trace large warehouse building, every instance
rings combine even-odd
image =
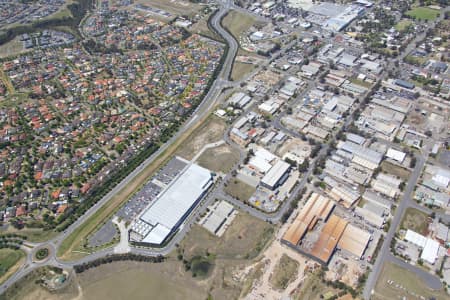
[[[314,228],[316,224],[319,220],[326,221],[331,212],[335,205],[331,200],[323,196],[316,193],[312,193],[304,207],[301,210],[292,224],[288,229],[284,235],[282,239],[284,242],[292,246],[297,246],[306,233]]]
[[[180,175],[171,182],[167,189],[161,193],[157,199],[153,202],[148,207],[131,226],[130,239],[137,242],[150,245],[161,245],[175,232],[202,198],[213,183],[212,176],[210,171],[195,164],[190,164],[182,171]]]
[[[270,169],[262,179],[261,181],[261,185],[271,190],[275,189],[280,185],[284,183],[288,177],[288,175],[290,168],[290,164],[284,161],[280,160],[273,166]]]
[[[335,205],[333,201],[328,198],[313,192],[308,200],[282,238],[282,242],[303,254],[323,264],[328,264],[336,248],[344,250],[351,254],[358,259],[362,257],[370,240],[370,234],[359,228],[351,224],[346,220],[336,215],[331,213]]]

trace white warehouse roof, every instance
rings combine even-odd
[[[409,229],[408,229],[405,236],[405,240],[406,240],[422,248],[424,248],[426,243],[426,237]]]
[[[212,185],[212,180],[210,171],[195,164],[190,164],[183,172],[151,205],[139,218],[153,227],[149,234],[142,240],[148,243],[158,244],[166,238],[169,233],[173,231],[208,188]]]
[[[262,178],[261,182],[266,185],[272,187],[274,187],[286,173],[289,170],[290,166],[287,162],[280,160],[270,169],[270,171]]]
[[[405,159],[406,153],[396,150],[392,148],[389,148],[386,154],[387,157],[397,161],[401,163]]]
[[[439,249],[440,246],[438,242],[429,238],[427,238],[426,243],[421,255],[421,259],[431,264],[434,264],[437,257],[438,257],[438,253]]]
[[[406,240],[422,248],[423,250],[422,249],[421,259],[431,264],[434,264],[436,259],[438,256],[439,248],[440,246],[438,242],[430,238],[428,238],[420,234],[408,229],[406,233],[405,240]]]

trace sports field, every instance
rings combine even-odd
[[[425,7],[416,7],[406,12],[406,15],[411,16],[409,17],[415,18],[419,20],[426,20],[430,21],[436,19],[439,14],[439,12],[440,11]]]

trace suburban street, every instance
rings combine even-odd
[[[401,220],[406,208],[410,206],[411,198],[415,186],[419,178],[426,161],[425,157],[419,156],[417,162],[416,166],[413,171],[409,179],[405,189],[402,197],[397,208],[390,227],[388,232],[385,237],[383,244],[379,252],[379,254],[375,262],[372,270],[367,280],[364,291],[363,295],[365,299],[369,299],[375,286],[377,280],[382,269],[384,262],[390,257],[392,261],[392,255],[390,252],[390,247],[391,241],[394,237]]]
[[[373,167],[366,179],[364,186],[361,184],[362,187],[361,191],[357,189],[357,185],[349,184],[349,187],[354,187],[353,193],[359,194],[357,200],[354,200],[349,206],[339,206],[341,210],[345,207],[346,212],[349,213],[348,218],[351,219],[350,213],[360,218],[360,229],[375,228],[368,220],[354,213],[356,205],[361,205],[357,202],[363,199],[362,191],[371,190],[373,182],[369,180],[376,179],[378,172],[387,172],[384,170],[383,159],[392,158],[386,153],[387,148],[395,148],[406,147],[406,142],[402,144],[397,140],[400,127],[392,130],[394,132],[392,136],[389,135],[390,140],[383,140],[376,131],[365,131],[367,125],[356,124],[362,127],[349,126],[358,120],[362,120],[365,113],[372,104],[370,101],[375,99],[382,88],[386,90],[386,79],[396,79],[392,72],[397,74],[402,72],[402,69],[398,67],[403,60],[412,51],[417,48],[416,44],[420,42],[426,38],[426,32],[420,32],[418,36],[411,36],[402,46],[408,45],[402,49],[398,48],[399,55],[396,58],[387,58],[378,63],[382,67],[376,76],[374,74],[369,84],[363,80],[355,79],[358,74],[356,72],[348,77],[358,82],[361,81],[367,84],[361,92],[352,93],[324,84],[327,73],[329,77],[333,74],[333,70],[339,71],[340,69],[333,65],[338,63],[326,59],[314,75],[302,77],[300,75],[297,76],[302,79],[296,83],[295,93],[293,92],[286,98],[287,100],[277,107],[276,114],[271,111],[270,115],[264,115],[262,108],[259,113],[261,117],[250,126],[258,126],[263,123],[264,126],[274,128],[271,130],[273,134],[283,133],[295,139],[301,139],[306,142],[303,147],[309,151],[318,143],[321,146],[319,151],[319,146],[314,153],[316,155],[309,156],[307,159],[309,164],[306,170],[305,163],[301,168],[299,165],[298,169],[302,170],[299,177],[291,182],[296,182],[289,186],[292,191],[284,193],[284,190],[278,189],[278,185],[268,185],[272,190],[271,198],[277,200],[282,198],[274,198],[281,194],[285,199],[281,203],[277,202],[278,208],[269,208],[273,210],[270,214],[230,195],[226,192],[226,186],[237,177],[238,171],[243,169],[242,174],[248,170],[241,168],[249,157],[246,156],[254,150],[253,145],[246,149],[248,144],[241,141],[233,136],[230,138],[230,133],[234,125],[240,121],[241,117],[255,110],[259,103],[257,101],[264,99],[268,102],[280,95],[273,96],[283,88],[283,84],[286,84],[285,80],[288,76],[296,76],[291,74],[300,74],[300,68],[305,67],[303,63],[295,63],[299,65],[293,66],[289,71],[279,68],[280,80],[268,89],[264,87],[263,92],[255,88],[252,92],[249,82],[247,87],[245,86],[250,79],[257,81],[261,79],[252,79],[259,72],[268,68],[275,68],[276,63],[282,65],[285,54],[290,54],[290,49],[292,52],[301,52],[299,42],[306,37],[317,37],[320,35],[324,38],[323,32],[308,30],[308,31],[298,28],[289,33],[296,32],[294,39],[283,39],[281,50],[273,50],[273,53],[267,55],[267,60],[253,67],[249,72],[241,77],[241,79],[233,81],[231,78],[234,62],[240,48],[240,43],[237,36],[234,38],[229,29],[223,28],[222,21],[227,14],[233,10],[253,16],[258,21],[271,22],[272,19],[254,12],[247,11],[247,9],[237,6],[233,0],[217,0],[218,8],[209,20],[208,28],[211,29],[226,42],[226,50],[219,66],[220,70],[216,70],[216,76],[201,102],[191,114],[190,117],[179,127],[178,131],[135,169],[132,171],[103,197],[74,222],[55,237],[39,244],[25,241],[21,248],[26,254],[25,263],[0,286],[0,295],[10,287],[34,270],[45,266],[54,266],[62,269],[72,269],[76,265],[84,264],[119,253],[130,253],[147,257],[167,256],[177,249],[190,230],[216,200],[225,200],[230,203],[241,212],[250,215],[271,224],[279,224],[282,221],[284,222],[287,213],[292,213],[291,202],[302,196],[301,191],[307,187],[308,191],[317,191],[324,194],[329,190],[325,188],[325,182],[327,186],[332,186],[327,180],[327,170],[325,169],[322,177],[318,175],[316,176],[312,174],[318,174],[314,171],[318,163],[322,172],[322,161],[325,165],[325,160],[321,161],[328,156],[328,158],[339,154],[341,143],[336,146],[338,133],[342,135],[348,128],[352,133],[357,133],[364,142],[360,144],[361,148],[367,148],[370,143],[370,147],[376,148],[372,144],[375,141],[381,144],[381,148],[386,148],[382,154],[381,151],[374,151],[381,155],[380,162],[377,165],[376,174]],[[133,241],[133,234],[143,235],[136,228],[128,225],[135,224],[130,220],[137,220],[136,214],[126,214],[134,219],[118,218],[119,214],[113,217],[113,222],[119,228],[120,243],[105,247],[118,241],[112,239],[118,235],[111,234],[112,242],[103,242],[100,246],[90,246],[84,249],[100,249],[102,247],[106,248],[92,253],[87,253],[84,257],[71,261],[62,260],[56,255],[59,248],[65,240],[76,235],[78,230],[84,223],[91,224],[91,220],[88,220],[93,217],[100,218],[95,214],[112,203],[117,203],[113,198],[140,176],[145,173],[145,169],[156,162],[162,161],[160,157],[166,157],[168,153],[165,153],[167,150],[173,150],[174,146],[179,144],[180,138],[182,141],[194,128],[196,131],[198,127],[204,129],[198,125],[203,126],[202,122],[218,107],[218,105],[224,103],[234,92],[242,91],[248,87],[248,91],[244,92],[252,97],[258,100],[249,100],[250,104],[239,106],[230,105],[230,107],[222,108],[227,111],[227,114],[223,113],[227,117],[226,128],[223,136],[218,141],[208,141],[210,144],[204,145],[189,163],[186,159],[183,159],[189,165],[195,163],[204,150],[225,145],[239,153],[239,158],[226,174],[220,173],[216,174],[212,170],[216,171],[213,167],[204,167],[211,170],[206,172],[206,177],[209,180],[210,176],[214,178],[214,184],[209,189],[204,188],[202,192],[208,191],[197,198],[198,204],[191,204],[189,213],[184,213],[182,220],[167,233],[160,248],[137,246],[128,242],[129,233],[127,230],[133,228],[134,231],[130,236]],[[373,297],[376,285],[383,270],[383,267],[386,263],[393,263],[417,275],[430,288],[435,290],[442,289],[443,285],[439,277],[430,272],[427,272],[425,269],[415,266],[392,254],[391,246],[393,239],[395,239],[403,218],[408,208],[415,208],[427,214],[433,213],[433,209],[418,204],[414,199],[415,188],[423,178],[420,177],[425,168],[429,157],[435,157],[435,153],[430,152],[436,141],[434,139],[425,140],[424,144],[420,144],[421,150],[410,151],[409,147],[408,150],[396,150],[403,153],[406,158],[406,163],[402,163],[402,167],[408,171],[409,176],[396,176],[396,179],[403,178],[396,197],[392,196],[390,198],[392,206],[390,206],[386,213],[383,209],[381,218],[383,218],[383,225],[378,225],[375,230],[380,235],[374,236],[374,231],[367,233],[366,247],[359,257],[355,259],[359,263],[363,263],[364,269],[359,273],[357,279],[364,278],[361,275],[368,276],[363,288],[360,284],[357,288],[359,294],[362,290],[362,299],[369,300]],[[326,102],[321,98],[322,104],[332,102],[337,96],[348,96],[347,98],[353,98],[353,101],[346,106],[345,113],[339,114],[333,126],[326,127],[325,134],[322,135],[316,134],[321,137],[320,142],[315,137],[309,140],[309,146],[306,145],[311,135],[309,135],[307,140],[303,133],[310,134],[315,131],[302,131],[296,128],[306,128],[306,127],[297,127],[297,123],[288,128],[289,125],[294,123],[284,122],[283,117],[299,112],[302,105],[307,105],[308,98],[312,98],[313,92],[310,92],[318,87],[330,95],[328,98],[320,96],[330,102]],[[277,149],[277,152],[272,151],[281,157],[276,159],[282,160],[282,156],[289,165],[283,162],[287,166],[283,169],[283,176],[290,176],[292,169],[297,170],[290,159],[292,156],[284,156],[278,152],[280,148],[270,148],[272,150]],[[49,249],[49,256],[40,261],[36,261],[36,253],[40,248],[47,247]],[[243,139],[245,142],[263,144],[252,135],[246,135]],[[142,201],[146,206],[140,207],[140,211],[147,207],[152,199],[158,199],[159,195],[152,198],[147,195],[141,198],[149,201]],[[441,212],[435,212],[436,216],[447,222],[450,222],[450,215]],[[350,44],[342,46],[342,52],[351,56],[356,54],[353,53]],[[309,46],[308,51],[314,46],[314,51],[320,52],[319,47],[315,45],[322,41],[313,40],[313,42],[306,43]],[[435,22],[430,23],[429,29],[435,27],[436,23],[443,19],[445,14],[442,12]],[[417,159],[413,169],[413,164],[407,165],[410,154]],[[220,52],[221,49],[217,50],[216,61],[210,69],[213,71],[222,52]],[[259,181],[259,177],[263,177],[267,171],[256,173],[251,170],[248,173],[253,172]],[[316,107],[313,109],[311,108],[311,115],[315,114],[314,117],[322,112]],[[342,250],[336,246],[327,253],[335,254]],[[369,246],[378,249],[377,255],[374,261],[375,252],[369,252]],[[283,146],[290,144],[284,139],[284,136],[278,140]],[[407,112],[410,107],[412,112],[413,108],[417,108],[416,112],[420,112],[418,106],[408,106]],[[304,47],[303,54],[305,57],[301,57],[303,59],[309,59],[305,53],[313,53],[307,52]],[[161,191],[164,192],[170,189],[161,184]],[[148,226],[148,228],[156,228],[157,221]],[[330,259],[323,263],[324,266],[331,266]],[[417,96],[414,98],[411,96],[407,100],[422,100]],[[246,126],[240,126],[249,132],[249,121]],[[82,26],[80,25],[80,33],[83,36],[87,33],[83,31]],[[86,14],[82,20],[83,23],[92,12]],[[291,214],[288,222],[296,216],[296,212]],[[386,230],[385,224],[391,223],[386,233],[383,230]],[[383,236],[382,242],[377,243],[378,237]],[[404,120],[406,124],[406,117],[399,123],[404,125]],[[388,210],[395,206],[395,212]],[[230,116],[240,116],[233,120]],[[449,11],[449,8],[443,9],[443,12]],[[345,172],[340,172],[335,177],[337,177]],[[378,58],[370,63],[375,64],[375,61],[378,61]],[[347,141],[351,140],[350,135],[348,135]],[[241,147],[237,143],[246,144]],[[270,164],[272,169],[274,158]],[[300,246],[300,242],[293,246]],[[98,229],[92,230],[95,234]],[[413,89],[406,91],[412,93]],[[333,206],[335,214],[337,209]],[[385,97],[390,101],[390,96]],[[265,185],[260,184],[258,188]],[[257,203],[268,203],[262,201]],[[305,254],[297,248],[300,253]],[[347,100],[343,97],[340,100]],[[422,132],[421,136],[426,137]],[[370,51],[370,55],[375,54]],[[297,141],[301,145],[303,142]],[[370,135],[375,132],[373,137]],[[143,240],[142,243],[149,241]],[[367,10],[371,12],[372,8]],[[354,175],[362,177],[363,175]],[[171,183],[176,181],[172,179]],[[177,197],[178,200],[183,197]],[[257,197],[252,198],[259,200]],[[215,113],[218,115],[220,111]],[[268,142],[265,144],[270,146]],[[253,187],[258,184],[256,182]],[[303,216],[301,213],[297,215]],[[345,140],[341,137],[340,140]],[[381,192],[376,195],[381,195]],[[308,28],[315,28],[315,27],[308,27]],[[250,178],[248,181],[252,182]],[[369,240],[374,242],[367,242]],[[403,79],[399,77],[397,79]],[[349,127],[353,127],[352,130]],[[223,129],[220,132],[222,134]],[[368,274],[367,271],[370,268]]]
[[[12,284],[33,270],[46,265],[52,265],[60,267],[68,267],[96,259],[113,253],[113,248],[104,249],[87,256],[80,260],[72,262],[67,262],[59,261],[56,257],[56,250],[62,242],[82,224],[106,204],[121,190],[125,187],[144,169],[166,150],[190,128],[202,120],[202,118],[211,113],[212,108],[216,105],[224,88],[232,86],[229,81],[229,79],[232,69],[233,61],[238,49],[238,42],[221,26],[221,20],[231,8],[231,1],[227,0],[214,15],[211,21],[212,26],[228,43],[228,52],[223,62],[223,66],[204,99],[187,122],[181,127],[179,131],[138,167],[94,205],[82,216],[69,226],[66,230],[50,241],[35,245],[40,246],[46,245],[52,250],[48,259],[43,262],[37,263],[33,262],[33,252],[28,253],[26,262],[21,268],[0,286],[0,293],[3,293]],[[202,209],[197,209],[196,213],[192,214],[190,218],[165,248],[155,250],[132,248],[131,253],[147,255],[165,255],[169,253],[174,249],[175,245],[181,241],[198,213]]]

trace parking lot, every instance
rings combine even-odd
[[[111,220],[108,220],[103,226],[88,239],[89,245],[89,246],[94,248],[97,247],[104,245],[112,241],[117,234],[118,236],[118,233],[115,226],[114,225]]]
[[[130,222],[140,214],[161,192],[185,167],[187,163],[175,157],[174,157],[154,176],[134,195],[131,198],[116,214],[120,218],[129,222]]]

